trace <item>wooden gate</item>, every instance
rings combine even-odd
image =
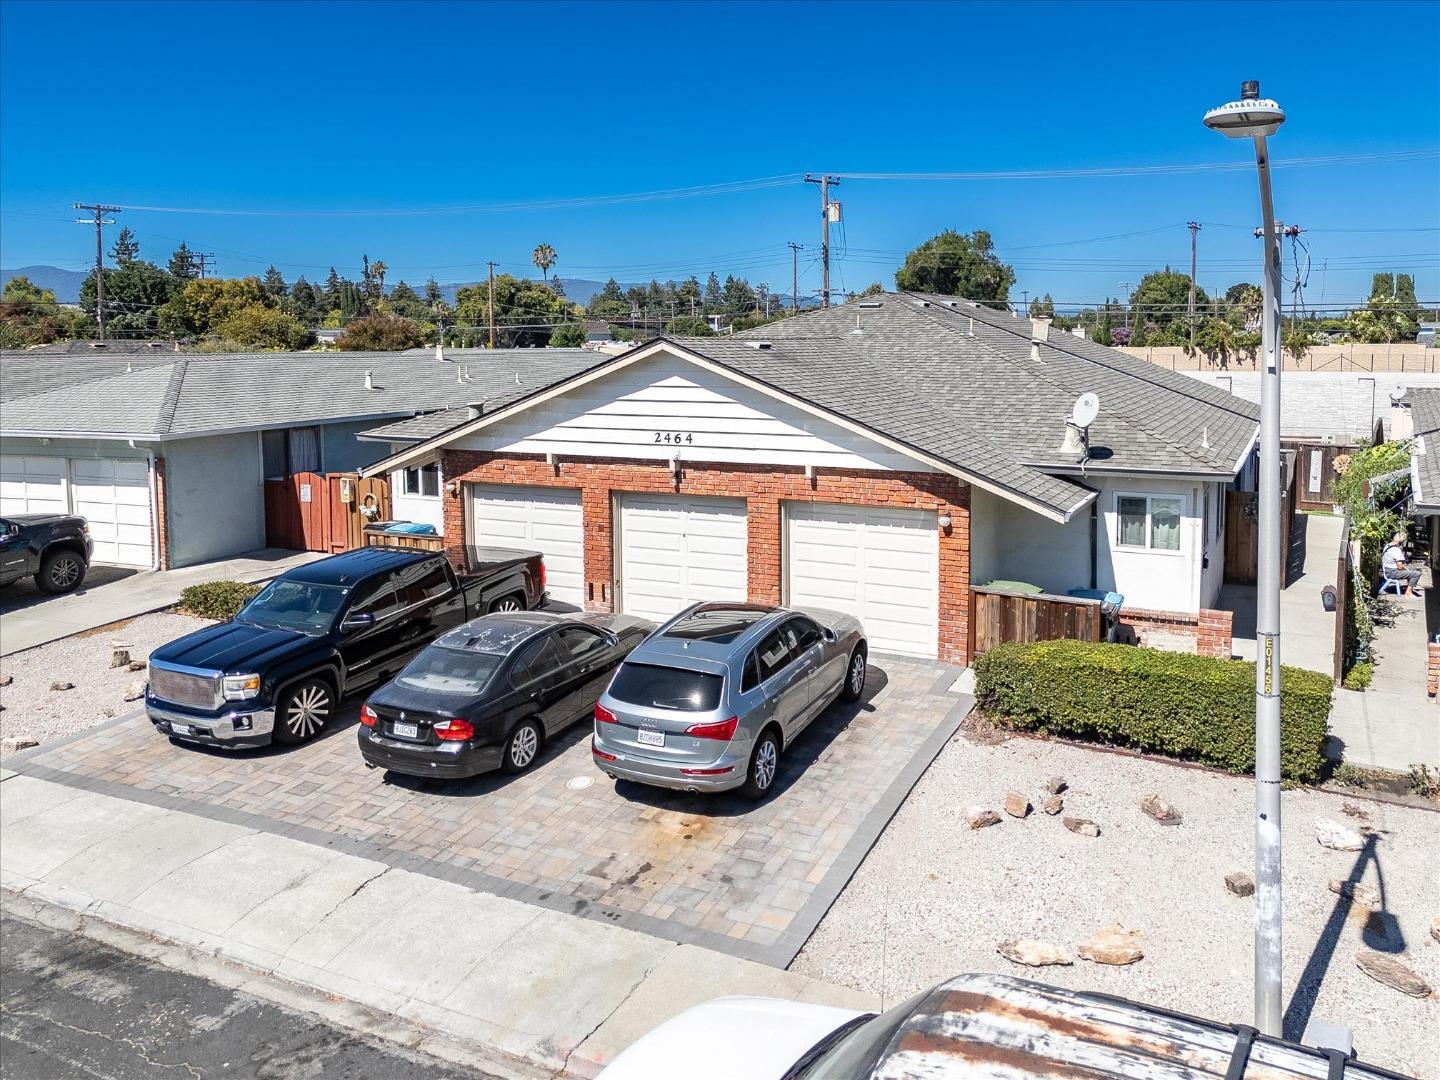
[[[1258,573],[1259,538],[1257,492],[1226,492],[1225,511],[1225,557],[1224,582],[1237,584],[1256,584]],[[1282,587],[1288,586],[1292,572],[1291,543],[1299,478],[1295,451],[1282,451],[1281,560]]]
[[[388,481],[377,477],[363,479],[352,473],[325,474],[308,472],[297,474],[286,479],[265,481],[266,542],[268,546],[299,550],[336,553],[364,546],[364,526],[372,520],[388,520],[392,511]]]
[[[1002,641],[1029,642],[1064,639],[1098,642],[1102,639],[1103,619],[1100,603],[1095,600],[1044,594],[1026,594],[976,587],[971,589],[971,659],[977,657]]]

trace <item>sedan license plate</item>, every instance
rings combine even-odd
[[[418,738],[418,724],[397,723],[392,724],[392,731],[394,735],[402,737],[413,738]]]
[[[665,746],[665,736],[663,732],[659,731],[644,729],[639,729],[637,733],[637,742],[642,745],[661,747]]]

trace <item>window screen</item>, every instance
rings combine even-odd
[[[1117,499],[1118,532],[1117,543],[1122,546],[1146,547],[1147,501],[1144,497],[1132,497],[1122,496]]]
[[[1151,517],[1151,547],[1157,550],[1178,551],[1180,546],[1181,500],[1176,498],[1155,498],[1150,501]]]

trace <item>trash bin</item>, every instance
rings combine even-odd
[[[1080,588],[1068,590],[1067,595],[1073,597],[1100,601],[1102,615],[1105,620],[1105,641],[1112,643],[1116,642],[1118,635],[1119,615],[1124,599],[1122,594],[1104,590]]]

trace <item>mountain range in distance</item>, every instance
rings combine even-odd
[[[57,300],[62,303],[78,303],[81,285],[89,275],[88,271],[73,271],[49,265],[32,265],[18,268],[0,270],[0,290],[13,277],[22,276],[28,278],[36,287],[53,290]]]

